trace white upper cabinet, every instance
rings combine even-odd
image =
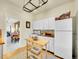
[[[46,19],[34,21],[32,25],[33,29],[39,29],[44,30],[51,29],[51,30],[55,28],[54,25],[55,27],[55,20],[52,18],[48,18]]]
[[[72,19],[70,17],[69,19],[59,20],[55,21],[55,30],[72,30]]]
[[[40,22],[39,20],[39,22],[37,21],[33,22],[32,25],[33,29],[41,29],[42,28]]]
[[[46,19],[45,19],[34,21],[32,25],[33,29],[42,29],[40,30],[50,29],[53,30],[51,29],[60,30],[72,30],[72,18],[61,20],[57,20],[56,22],[54,18],[48,18]]]
[[[55,29],[55,19],[53,18],[49,18],[48,21],[48,29]]]

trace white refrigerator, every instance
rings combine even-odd
[[[56,55],[61,57],[65,59],[72,59],[72,18],[67,19],[59,20],[55,21],[55,34],[54,47],[55,51],[54,49],[55,55]]]

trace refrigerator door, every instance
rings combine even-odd
[[[67,19],[59,20],[55,21],[55,30],[72,30],[72,18]]]
[[[54,43],[55,41],[55,55],[57,55],[64,58],[65,59],[72,59],[72,31],[68,32],[58,31],[56,31],[55,35],[56,37]]]

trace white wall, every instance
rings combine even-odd
[[[4,28],[5,25],[3,19],[0,19],[0,28],[2,31],[2,39],[4,36],[4,32],[5,28],[4,30],[5,26]]]
[[[55,8],[44,12],[36,15],[34,16],[33,14],[34,20],[42,19],[50,17],[56,17],[60,15],[69,11],[71,11],[71,16],[75,16],[77,11],[77,6],[75,5],[77,5],[76,1],[73,1],[66,3]],[[52,7],[52,6],[51,5],[51,7]]]
[[[2,31],[2,38],[5,39],[4,37],[5,33],[5,19],[6,19],[4,11],[2,12],[0,12],[0,28]]]
[[[5,54],[5,53],[15,50],[16,48],[22,47],[26,45],[26,40],[25,39],[27,39],[27,38],[32,32],[31,28],[29,29],[26,28],[26,22],[27,20],[31,22],[32,21],[32,17],[31,14],[29,14],[25,12],[21,8],[19,8],[17,6],[9,2],[4,1],[3,4],[1,5],[2,7],[1,8],[3,8],[3,10],[0,10],[0,28],[2,28],[3,31],[3,37],[5,41],[5,44],[4,44],[4,53],[3,54]],[[6,38],[6,31],[7,31],[8,26],[13,25],[13,23],[17,22],[17,21],[20,21],[20,34],[22,34],[20,36],[21,39],[20,39],[19,43],[16,44],[13,44],[13,43],[7,43],[8,40],[7,40],[7,38]],[[3,5],[5,5],[3,6]],[[4,7],[4,8],[3,7]],[[20,9],[20,10],[19,9]],[[2,12],[2,13],[1,13]],[[13,46],[13,47],[12,46]]]
[[[31,15],[27,14],[29,15],[23,14],[21,15],[23,16],[20,20],[20,31],[21,29],[20,34],[21,34],[20,37],[21,35],[20,46],[25,46],[26,44],[26,40],[32,33],[32,20]],[[30,21],[31,27],[30,28],[26,28],[26,21]]]
[[[32,31],[32,29],[31,28],[27,29],[26,26],[26,21],[30,21],[30,23],[32,19],[30,14],[27,14],[22,12],[22,14],[21,12],[18,16],[18,13],[16,17],[15,15],[17,14],[12,14],[12,13],[7,15],[7,20],[8,20],[10,21],[6,22],[5,33],[5,37],[6,35],[7,27],[11,25],[14,25],[12,24],[18,21],[20,21],[20,39],[19,43],[15,43],[15,44],[10,42],[10,40],[6,38],[5,39],[4,49],[4,53],[2,54],[5,54],[9,52],[14,51],[14,50],[19,48],[22,47],[26,46],[26,39],[29,38],[27,37],[31,35]],[[15,16],[13,17],[10,16]],[[8,46],[9,46],[9,47],[8,48]],[[12,48],[12,46],[13,46],[13,47]]]

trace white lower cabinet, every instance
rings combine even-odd
[[[38,36],[38,38],[47,40],[48,41],[47,46],[47,50],[51,51],[52,53],[54,50],[54,38],[50,37]],[[43,48],[46,49],[46,47]]]
[[[48,41],[47,48],[48,51],[54,52],[54,38],[48,37],[41,37]],[[45,46],[44,49],[46,49]]]
[[[47,44],[49,44],[48,49],[49,51],[54,52],[54,38],[49,40],[51,41]]]
[[[56,31],[55,34],[55,42],[54,40],[55,44],[55,55],[59,56],[65,59],[72,59],[72,30],[71,32],[67,32],[66,30],[66,32],[60,31]]]

